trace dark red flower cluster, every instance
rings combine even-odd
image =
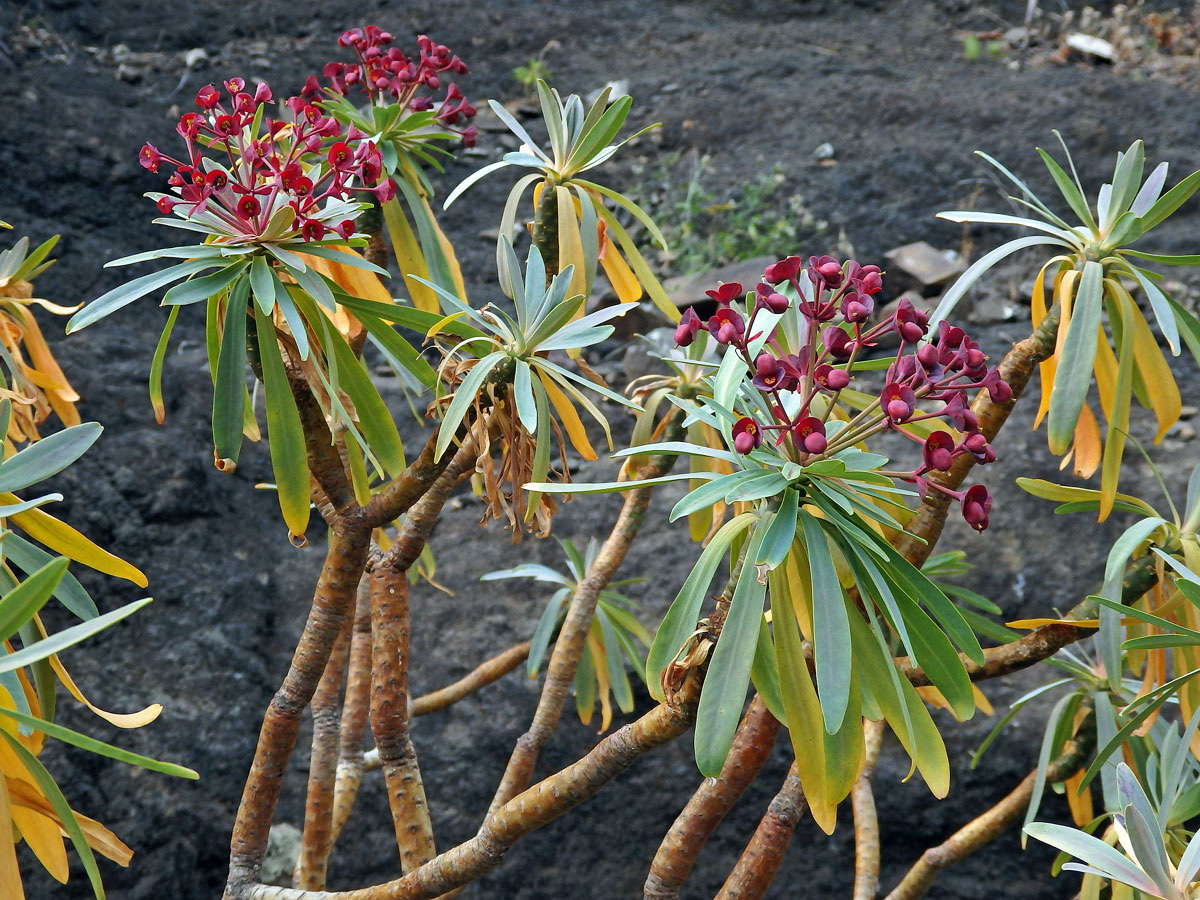
[[[466,98],[456,83],[450,83],[443,98],[436,102],[432,94],[420,92],[423,87],[433,93],[440,90],[444,73],[467,75],[468,66],[446,47],[423,35],[417,37],[418,55],[413,58],[391,45],[395,37],[374,25],[346,31],[339,38],[338,45],[355,50],[358,63],[329,62],[321,69],[329,91],[344,96],[356,88],[369,95],[376,104],[385,105],[389,98],[415,112],[436,109],[435,121],[447,130],[460,135],[465,146],[474,146],[478,129],[470,125],[460,129],[455,127],[475,116],[477,109]],[[305,97],[314,98],[322,88],[317,76],[309,76],[302,93]]]
[[[178,197],[163,196],[156,203],[164,216],[174,211],[186,218],[199,217],[229,236],[241,239],[260,237],[278,211],[289,206],[294,213],[293,225],[281,236],[292,240],[297,230],[306,241],[321,240],[330,229],[347,239],[355,229],[351,218],[332,222],[322,215],[322,200],[349,198],[353,192],[370,192],[383,202],[395,195],[395,185],[389,180],[380,181],[382,166],[380,151],[355,128],[343,136],[340,124],[300,96],[286,100],[293,121],[263,117],[257,130],[253,126],[260,107],[273,99],[269,86],[260,83],[253,95],[246,91],[243,78],[226,80],[227,102],[222,102],[221,92],[211,84],[200,89],[195,100],[201,111],[183,114],[176,129],[188,148],[185,161],[166,155],[149,143],[140,150],[140,163],[154,173],[164,164],[175,167],[167,182]]]
[[[931,486],[958,499],[967,522],[980,531],[987,527],[991,500],[982,484],[961,492],[951,492],[926,477],[930,471],[948,471],[958,456],[970,453],[979,464],[996,459],[969,406],[968,391],[987,389],[993,401],[1004,404],[1013,394],[995,368],[988,369],[983,351],[960,328],[941,322],[936,339],[922,344],[928,330],[928,315],[903,299],[892,314],[872,324],[876,296],[883,288],[880,268],[850,260],[843,264],[829,256],[810,257],[806,265],[794,255],[766,268],[762,281],[748,294],[740,283],[725,283],[706,293],[719,307],[705,322],[689,307],[676,328],[677,345],[690,346],[702,328],[741,357],[772,412],[773,421],[765,424],[745,415],[733,427],[734,448],[745,454],[762,447],[764,432],[778,432],[774,444],[801,464],[850,446],[877,432],[892,428],[923,444],[923,462],[914,471],[887,473],[917,484],[922,497]],[[849,385],[854,359],[891,333],[899,337],[896,359],[889,367],[878,402],[833,433],[826,428],[838,393]],[[780,289],[789,284],[809,342],[794,353],[782,353],[774,332],[766,335],[754,326],[762,311],[782,315],[793,303]],[[944,419],[964,435],[957,443],[949,431],[936,431],[923,441],[899,425],[930,419]],[[918,405],[941,404],[934,412],[919,412]],[[745,315],[731,304],[745,297]],[[758,340],[763,346],[753,355],[750,348]],[[827,398],[814,406],[814,400],[822,394]]]

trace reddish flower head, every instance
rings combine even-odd
[[[775,314],[781,314],[786,311],[789,305],[788,299],[782,294],[774,290],[772,286],[764,282],[760,282],[756,287],[756,306],[764,308]]]
[[[821,364],[816,369],[813,376],[815,381],[824,389],[832,391],[838,391],[849,385],[850,375],[843,369],[834,367],[827,364]]]
[[[974,529],[981,532],[988,527],[990,510],[992,505],[992,499],[986,487],[980,484],[975,484],[964,493],[961,502],[961,511],[966,522]]]
[[[843,273],[841,264],[833,257],[826,255],[819,257],[810,257],[808,264],[808,272],[810,280],[819,288],[827,287],[833,289],[839,287],[843,280]]]
[[[761,445],[762,441],[762,432],[757,422],[752,417],[743,417],[734,424],[732,431],[734,446],[738,453],[747,454]]]
[[[212,84],[203,86],[196,95],[196,104],[201,107],[207,109],[211,109],[217,105],[220,99],[220,94]]]
[[[784,388],[788,378],[786,370],[781,361],[768,352],[763,352],[757,358],[755,364],[756,373],[753,379],[753,384],[761,390],[768,392]]]
[[[903,298],[899,301],[895,317],[896,329],[907,343],[916,343],[924,336],[928,327],[928,315],[923,311],[918,311],[907,298]]]

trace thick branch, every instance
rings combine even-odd
[[[673,900],[679,896],[680,890],[709,836],[757,776],[775,744],[781,725],[767,709],[759,696],[755,695],[736,732],[733,744],[717,779],[704,779],[664,837],[652,862],[644,889],[645,900]]]
[[[664,703],[604,739],[584,758],[518,795],[488,816],[478,834],[411,873],[392,882],[355,891],[315,893],[266,885],[251,886],[238,893],[236,900],[430,900],[477,879],[496,867],[515,841],[550,822],[591,797],[649,751],[684,734],[693,724],[702,680],[697,670],[686,680],[673,705]]]
[[[924,896],[944,868],[967,857],[1019,822],[1030,802],[1036,779],[1036,771],[1029,773],[1015,789],[989,810],[970,822],[941,844],[925,851],[920,860],[912,867],[898,886],[887,896],[886,900],[916,900]],[[1085,728],[1064,747],[1062,754],[1048,765],[1046,775],[1046,785],[1064,781],[1077,771],[1094,744],[1092,728]]]
[[[640,487],[627,492],[618,518],[587,573],[574,592],[551,655],[546,678],[530,728],[518,740],[488,812],[494,812],[526,788],[531,782],[540,752],[556,728],[586,642],[600,593],[610,583],[642,525],[654,487]],[[658,477],[670,470],[675,457],[655,457],[637,474],[640,479]]]
[[[374,494],[362,511],[363,524],[370,528],[381,527],[401,516],[426,492],[453,458],[449,449],[441,460],[435,460],[437,430],[429,437],[420,454],[403,472]]]
[[[1054,353],[1059,320],[1059,307],[1055,305],[1043,321],[1031,335],[1013,346],[999,365],[1000,374],[1012,389],[1012,398],[1004,404],[994,403],[986,390],[980,392],[970,407],[978,420],[980,431],[992,442],[1008,418],[1016,402],[1025,390],[1037,365]],[[952,498],[937,489],[930,489],[912,519],[893,543],[908,560],[918,567],[927,559],[942,532]],[[949,472],[932,472],[929,479],[953,491],[958,490],[975,464],[972,454],[961,454]]]
[[[367,729],[371,683],[371,613],[369,576],[364,576],[359,583],[351,643],[345,698],[340,726],[340,748],[335,781],[331,844],[336,844],[354,805],[364,769],[364,740]]]
[[[436,854],[424,789],[409,731],[408,704],[409,625],[407,572],[403,570],[377,566],[371,573],[372,643],[371,726],[384,773],[393,822],[403,872],[411,872]]]
[[[317,488],[314,492],[314,499],[320,507],[327,504],[336,515],[352,508],[355,503],[353,491],[348,474],[323,412],[307,381],[294,370],[289,377],[289,384],[296,402],[305,439],[309,470]]]
[[[340,698],[354,618],[347,616],[331,653],[311,703],[313,731],[302,843],[293,878],[295,886],[315,890],[325,887],[326,870],[332,847],[332,824],[334,789],[338,756],[339,736]]]
[[[758,900],[763,896],[777,873],[796,826],[807,806],[794,762],[779,792],[772,800],[749,843],[714,900]]]
[[[272,700],[263,721],[253,763],[244,789],[231,840],[230,866],[226,896],[236,896],[239,888],[247,883],[257,881],[285,769],[294,748],[302,711],[311,701],[354,596],[364,565],[370,533],[337,521],[331,529],[325,562],[315,593],[313,604],[284,682]]]
[[[854,817],[856,854],[853,900],[874,900],[878,891],[880,860],[880,843],[877,812],[873,795],[871,780],[881,747],[885,726],[884,720],[876,721],[864,720],[865,763],[851,792],[851,798]]]

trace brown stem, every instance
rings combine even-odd
[[[241,886],[258,880],[284,772],[294,748],[302,712],[311,700],[342,627],[346,613],[353,600],[359,579],[363,571],[370,532],[339,521],[331,527],[326,558],[306,623],[285,679],[268,707],[233,829],[227,891],[225,896],[234,897]]]
[[[331,844],[336,844],[355,802],[364,769],[364,738],[367,731],[371,682],[371,626],[370,577],[365,575],[359,583],[351,643],[346,689],[340,731],[340,748],[335,781]]]
[[[1037,365],[1054,353],[1059,320],[1059,308],[1056,304],[1033,333],[1012,347],[999,365],[1000,375],[1012,389],[1012,398],[1006,403],[994,403],[986,390],[980,392],[970,407],[978,420],[980,430],[989,442],[993,441],[1028,384]],[[906,529],[892,543],[910,562],[919,567],[928,557],[941,534],[948,514],[951,497],[937,489],[930,489]],[[975,464],[972,454],[961,454],[949,472],[932,472],[928,479],[952,491],[958,490]]]
[[[336,515],[354,508],[355,503],[353,489],[346,469],[323,412],[307,381],[295,371],[289,373],[289,383],[296,402],[305,439],[309,469],[316,486],[313,496],[319,507],[327,504]],[[330,517],[322,510],[328,522]]]
[[[389,568],[406,571],[414,564],[422,552],[444,505],[453,489],[473,472],[478,453],[476,441],[470,435],[463,443],[444,467],[436,479],[416,502],[407,511],[404,522],[393,544],[385,555],[381,564]]]
[[[739,860],[716,896],[715,900],[757,900],[763,896],[777,873],[796,826],[807,807],[794,762],[782,787],[771,803]]]
[[[486,661],[462,679],[413,700],[410,704],[409,715],[414,718],[446,709],[465,697],[498,680],[520,666],[528,658],[530,642],[526,641],[515,645]],[[370,750],[364,755],[365,770],[370,771],[381,767],[377,750]]]
[[[449,450],[439,461],[435,459],[437,435],[436,430],[428,439],[419,456],[398,476],[378,491],[363,509],[361,515],[364,525],[370,528],[381,527],[401,516],[426,492],[453,458]]]
[[[1064,622],[1057,622],[1039,627],[1010,643],[997,647],[984,649],[985,662],[981,665],[961,655],[961,658],[971,680],[978,681],[1002,676],[1031,666],[1048,658],[1064,647],[1096,633],[1094,628],[1071,625]],[[1132,604],[1152,588],[1158,579],[1154,559],[1151,554],[1147,554],[1127,569],[1123,582],[1122,601],[1127,605]],[[915,686],[926,686],[931,684],[927,674],[907,657],[899,657],[895,661],[900,671]],[[1066,614],[1065,619],[1088,619],[1097,616],[1097,603],[1086,598]]]
[[[294,886],[315,890],[325,887],[326,870],[332,847],[332,822],[334,787],[338,759],[340,700],[354,618],[346,616],[311,703],[313,731],[302,843],[293,876]]]
[[[864,721],[865,763],[852,790],[851,797],[854,818],[856,855],[853,900],[873,900],[877,896],[880,864],[880,841],[877,812],[873,795],[871,780],[881,747],[885,726],[884,721]]]
[[[494,812],[529,786],[541,751],[556,728],[586,642],[600,593],[608,585],[624,558],[643,522],[653,490],[652,486],[628,490],[618,518],[583,580],[576,587],[551,655],[545,680],[531,726],[518,740],[489,809],[489,814]],[[639,472],[638,478],[659,477],[670,469],[675,457],[655,457]]]
[[[927,850],[894,890],[888,894],[886,900],[916,900],[924,896],[944,868],[967,857],[1019,822],[1030,802],[1036,779],[1036,770],[1027,775],[1015,789],[989,810],[965,825],[944,842]],[[1046,785],[1064,781],[1077,771],[1094,744],[1094,731],[1085,727],[1064,748],[1062,754],[1050,763],[1046,772]]]
[[[409,627],[407,571],[385,566],[376,566],[371,573],[372,641],[372,676],[370,722],[387,784],[389,802],[403,872],[410,873],[435,855],[433,836],[422,780],[409,732],[408,700]]]
[[[687,678],[672,704],[664,703],[607,737],[580,760],[521,793],[488,816],[477,835],[396,881],[354,891],[315,893],[266,885],[248,886],[238,893],[235,900],[430,900],[477,879],[496,867],[516,840],[545,825],[599,792],[604,786],[628,769],[641,755],[684,734],[693,724],[702,680],[698,670]]]
[[[781,725],[767,709],[761,698],[756,694],[737,730],[729,753],[718,777],[702,781],[663,839],[651,865],[644,889],[645,900],[674,900],[712,832],[758,775],[776,741]]]

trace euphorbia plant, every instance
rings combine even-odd
[[[176,168],[165,222],[204,233],[204,243],[125,259],[167,256],[187,261],[109,293],[76,316],[76,328],[171,283],[165,303],[206,302],[218,461],[234,460],[243,435],[257,433],[247,378],[260,379],[276,480],[288,531],[302,533],[311,500],[328,527],[325,560],[290,669],[266,714],[232,834],[227,900],[444,897],[489,872],[518,839],[601,790],[644,753],[694,728],[700,785],[655,854],[644,896],[676,897],[705,840],[787,728],[795,764],[722,892],[724,897],[762,897],[803,808],[831,832],[842,800],[850,795],[856,820],[858,897],[875,895],[880,867],[870,780],[886,724],[937,797],[950,792],[950,759],[928,706],[948,708],[962,720],[988,705],[973,683],[1030,666],[1101,627],[1104,646],[1121,620],[1082,614],[1042,622],[1025,638],[988,629],[1001,646],[983,648],[970,621],[932,578],[946,562],[930,555],[951,506],[980,533],[994,514],[988,489],[966,476],[996,457],[992,444],[1036,368],[1056,353],[1058,322],[1050,312],[994,368],[964,330],[905,301],[882,313],[885,272],[852,260],[784,255],[752,286],[712,285],[713,314],[675,313],[609,203],[659,233],[633,200],[580,175],[613,157],[631,102],[602,93],[592,107],[540,86],[549,153],[498,103],[491,107],[527,146],[462,182],[449,201],[485,174],[524,166],[504,208],[497,249],[498,291],[482,306],[469,303],[428,205],[436,146],[449,151],[471,106],[440,77],[464,70],[447,49],[423,38],[411,59],[379,28],[344,33],[358,61],[333,64],[276,118],[239,82],[200,92],[200,116],[180,123],[187,158],[147,151],[147,162]],[[554,582],[535,636],[426,698],[410,699],[410,581],[448,497],[468,480],[512,530],[552,531],[555,494],[623,493],[621,512],[603,539],[570,559],[570,575],[516,565],[506,572]],[[614,604],[614,580],[645,521],[654,489],[673,480],[691,482],[670,518],[691,517],[698,558],[651,640],[643,678],[657,704],[572,765],[536,781],[535,770],[571,690],[610,689],[621,711],[632,707],[621,660],[639,627]],[[520,664],[547,671],[535,714],[514,749],[477,836],[439,854],[413,736],[412,717],[448,706]],[[326,891],[326,867],[361,787],[367,729],[386,783],[400,876],[345,895]],[[590,369],[586,356],[645,289],[675,328],[670,372],[640,380],[624,398]],[[315,716],[302,839],[291,889],[262,883],[262,861],[305,707]],[[1177,563],[1168,520],[1156,517],[1118,540],[1099,604],[1144,620],[1164,612],[1133,607],[1166,570],[1147,563],[1150,538]],[[361,355],[367,336],[429,391],[432,427],[423,448],[407,457]],[[596,458],[578,406],[609,432],[606,400],[636,408],[639,417],[616,482],[572,478],[570,453]],[[1034,786],[1079,779],[1092,748],[1082,698],[1055,722]],[[1105,277],[1090,243],[1060,275],[1059,305],[1107,296],[1128,313],[1117,261]],[[354,225],[365,194],[381,201],[394,252],[392,283],[356,253],[368,240]],[[1139,723],[1133,709],[1096,717],[1100,765]],[[1130,697],[1106,658],[1108,688],[1088,680],[1088,696],[1145,707],[1177,685],[1151,678],[1153,698]],[[623,306],[583,311],[597,267],[605,268]],[[892,896],[920,897],[937,872],[919,863]],[[1013,821],[1007,806],[960,843],[970,850]],[[1107,204],[1124,205],[1134,165],[1124,160]],[[1080,387],[1050,381],[1050,401],[1071,407]],[[709,586],[728,559],[726,587],[710,605]],[[531,247],[513,247],[514,225],[527,223]],[[1190,632],[1163,631],[1163,636],[1189,649]],[[519,221],[529,189],[535,189],[531,220]],[[402,194],[420,239],[394,204]],[[896,463],[880,451],[913,443]],[[419,348],[392,324],[424,336]]]

